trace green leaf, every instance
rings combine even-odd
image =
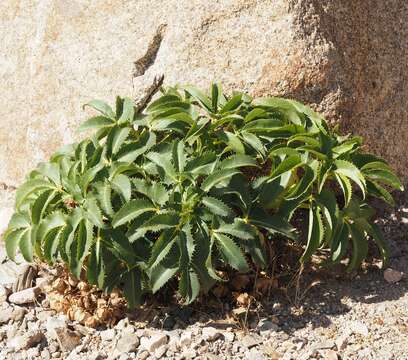
[[[146,180],[136,178],[131,180],[134,185],[135,191],[147,196],[150,200],[159,205],[164,205],[168,201],[169,197],[168,191],[166,189],[162,184],[155,182],[148,183]]]
[[[149,268],[153,268],[160,264],[162,261],[169,253],[177,238],[174,236],[174,232],[170,230],[171,231],[164,231],[155,242],[153,246],[151,256],[149,262]]]
[[[113,129],[112,130],[109,135],[108,140],[109,145],[111,154],[115,154],[118,153],[121,147],[127,138],[129,134],[130,130],[131,129],[127,127],[123,128],[119,128],[117,127]]]
[[[43,218],[48,206],[50,202],[54,199],[58,192],[55,190],[47,190],[41,194],[34,202],[31,209],[31,213],[32,221],[34,224],[38,224],[42,218]]]
[[[186,172],[190,172],[195,175],[208,175],[214,167],[215,165],[216,157],[215,153],[211,152],[206,152],[199,156],[195,158],[194,158],[187,163],[185,169]]]
[[[126,203],[113,217],[112,222],[112,226],[115,228],[129,222],[135,218],[146,212],[152,212],[157,210],[155,206],[149,201],[145,199],[134,199]]]
[[[293,240],[297,236],[294,232],[295,229],[290,225],[287,219],[283,217],[278,214],[271,215],[267,213],[262,209],[258,207],[254,207],[249,214],[249,222],[257,227],[261,227],[267,230],[272,233],[279,233]]]
[[[63,227],[58,227],[53,229],[47,233],[43,241],[43,255],[46,260],[51,264],[56,260],[56,255],[58,250],[59,244],[60,239],[64,231],[65,227],[61,226]]]
[[[97,198],[99,202],[101,208],[105,214],[111,216],[114,212],[112,206],[111,196],[112,196],[111,192],[112,192],[111,186],[109,182],[105,181],[105,182],[97,184],[96,188],[97,190]]]
[[[100,100],[93,100],[83,106],[83,107],[88,106],[89,106],[93,108],[107,117],[114,120],[115,118],[115,114],[110,106],[104,102]]]
[[[203,204],[213,213],[223,217],[229,216],[232,212],[230,208],[223,203],[222,201],[212,197],[205,196],[202,200]]]
[[[225,105],[221,108],[220,112],[223,113],[224,113],[235,110],[242,104],[242,98],[243,94],[242,93],[238,93],[238,94],[231,97]]]
[[[186,155],[184,151],[185,146],[183,142],[181,141],[176,141],[173,145],[172,155],[173,159],[173,162],[177,172],[181,173],[185,170],[184,169],[186,162]]]
[[[181,295],[185,300],[185,304],[189,304],[194,301],[197,297],[200,289],[200,285],[197,274],[193,270],[187,269],[183,269],[180,276],[179,285],[179,291]]]
[[[146,157],[164,171],[164,173],[174,179],[175,179],[176,175],[176,171],[173,165],[170,161],[165,155],[157,153],[158,152],[150,152],[150,153],[146,155]]]
[[[397,176],[390,171],[391,170],[379,169],[369,169],[367,168],[368,164],[362,170],[365,176],[371,180],[380,181],[391,186],[396,189],[399,189],[400,191],[404,191],[404,188]]]
[[[217,240],[218,246],[221,252],[225,257],[229,265],[238,271],[247,272],[249,268],[246,260],[242,253],[241,249],[234,242],[234,241],[227,236],[219,233],[214,233],[214,238]]]
[[[20,239],[19,243],[19,247],[22,254],[24,258],[27,262],[32,262],[33,260],[33,240],[35,236],[35,228],[31,228],[27,230],[29,231],[24,231]]]
[[[150,231],[154,232],[158,232],[162,230],[176,227],[179,223],[179,214],[175,212],[170,212],[154,215],[148,220],[139,227],[134,233],[130,235],[129,240],[132,242],[143,236]]]
[[[341,222],[338,227],[335,234],[333,236],[331,247],[331,258],[334,263],[339,262],[345,254],[347,249],[349,238],[349,229],[347,225],[342,222]]]
[[[157,266],[152,270],[150,274],[150,278],[152,286],[152,292],[155,293],[161,288],[177,273],[178,269],[177,267],[175,268],[166,268],[160,265],[158,266]]]
[[[212,188],[221,182],[222,182],[229,179],[234,175],[240,173],[240,171],[236,169],[222,169],[224,170],[219,170],[213,173],[206,178],[203,182],[201,186],[201,189],[206,192],[208,192]]]
[[[190,85],[186,85],[188,86],[183,86],[183,90],[184,90],[188,93],[196,100],[205,108],[209,111],[213,110],[212,109],[212,103],[211,101],[202,91],[195,87]]]
[[[308,235],[307,244],[304,252],[301,258],[301,262],[307,262],[316,251],[319,247],[323,239],[324,233],[323,223],[321,217],[320,213],[319,208],[311,205],[309,211],[309,218]]]
[[[345,202],[345,206],[347,206],[349,203],[351,199],[352,195],[352,188],[351,184],[349,180],[346,176],[335,173],[335,175],[336,179],[340,186],[343,192]]]
[[[141,304],[142,295],[141,278],[141,272],[138,268],[134,268],[126,272],[123,277],[124,283],[124,294],[128,304],[128,309],[133,309],[137,306]]]
[[[230,132],[226,131],[224,131],[222,135],[222,137],[226,137],[225,143],[226,142],[228,146],[228,147],[238,154],[245,154],[245,150],[244,146],[238,136]]]
[[[32,194],[39,191],[49,189],[55,189],[55,186],[49,182],[44,180],[34,179],[28,181],[24,183],[17,189],[16,194],[16,209],[19,209],[20,207],[27,198]]]
[[[376,197],[383,200],[392,206],[396,205],[395,204],[393,197],[385,188],[378,184],[374,181],[367,180],[366,182],[367,190],[368,195]]]
[[[117,161],[121,162],[130,163],[134,162],[140,155],[144,154],[154,146],[156,142],[156,137],[155,133],[144,131],[139,137],[136,142],[132,142],[128,144],[123,145],[120,149],[116,156]]]
[[[353,223],[354,224],[347,224],[351,237],[353,248],[352,255],[349,263],[346,270],[350,271],[359,267],[366,256],[368,251],[368,243],[364,233],[357,225]]]
[[[300,156],[296,155],[294,156],[290,156],[286,158],[274,169],[269,177],[271,180],[275,179],[285,173],[289,171],[291,171],[302,164],[302,160],[301,160]]]
[[[219,233],[221,233],[229,235],[245,240],[253,239],[255,236],[254,229],[248,224],[243,221],[243,220],[236,218],[233,223],[227,224],[229,223],[225,223],[220,226],[216,229],[214,229],[214,232]]]
[[[4,235],[4,240],[6,245],[6,249],[7,255],[12,261],[15,261],[15,256],[17,249],[18,248],[23,237],[26,233],[30,234],[30,229],[28,228],[23,228],[11,231],[7,231]]]
[[[126,97],[126,98],[123,99],[123,110],[119,119],[118,120],[118,124],[122,124],[124,123],[133,121],[135,110],[134,103],[132,99]]]
[[[222,169],[233,169],[241,167],[258,167],[258,165],[256,161],[253,157],[246,155],[232,155],[221,162],[219,166]]]
[[[22,228],[29,227],[31,224],[30,219],[27,213],[23,213],[15,212],[12,216],[9,222],[7,230],[8,231]]]
[[[91,223],[100,228],[102,228],[105,226],[103,220],[101,211],[97,203],[95,198],[89,198],[85,200],[84,206],[86,210],[86,216]]]
[[[122,196],[125,201],[129,201],[131,197],[131,183],[129,177],[123,174],[118,174],[120,175],[117,175],[112,179],[111,184],[112,188],[119,194]]]
[[[111,127],[115,124],[113,120],[104,116],[96,116],[90,118],[81,124],[78,130],[78,131],[82,131],[91,130],[97,129],[97,130]]]
[[[366,186],[364,177],[358,168],[353,164],[347,161],[341,160],[335,160],[334,163],[336,167],[335,173],[340,175],[345,176],[354,181],[360,188],[363,194],[363,196],[365,196],[365,192]]]
[[[256,151],[263,156],[265,156],[265,147],[259,137],[254,134],[250,133],[251,132],[241,131],[240,135],[245,143],[246,143]]]

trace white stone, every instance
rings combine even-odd
[[[115,330],[113,329],[108,329],[100,332],[100,336],[103,341],[111,341],[115,338],[116,334]]]
[[[180,342],[179,340],[180,347],[187,347],[191,344],[192,340],[192,332],[190,331],[184,331],[180,337]]]
[[[139,346],[140,341],[138,337],[135,333],[125,332],[118,341],[116,345],[116,349],[120,352],[122,353],[126,353],[135,352]]]
[[[365,337],[368,336],[369,332],[369,331],[366,325],[361,321],[353,321],[348,324],[349,333],[350,332],[356,334],[358,334]]]
[[[168,343],[168,336],[165,334],[159,333],[154,335],[149,338],[145,337],[141,338],[140,343],[141,347],[145,349],[151,353],[154,353],[155,350],[161,346]]]
[[[62,329],[67,327],[67,317],[64,315],[60,315],[56,316],[51,316],[47,318],[46,327],[47,332],[47,336],[51,338],[56,340],[57,338],[57,334],[55,330],[63,328]]]
[[[9,347],[15,350],[16,351],[25,350],[30,348],[36,345],[41,342],[44,337],[43,333],[39,331],[30,331],[20,336],[16,336],[10,339],[7,345]]]
[[[9,296],[8,301],[15,304],[26,304],[35,302],[37,298],[40,294],[41,293],[41,289],[37,287],[33,287],[31,288],[25,289],[14,293]]]
[[[205,341],[214,341],[218,339],[223,336],[222,335],[221,332],[217,329],[213,327],[204,327],[202,330],[202,336]]]

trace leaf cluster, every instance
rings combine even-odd
[[[17,191],[15,211],[5,235],[8,255],[13,259],[18,247],[27,261],[32,261],[34,256],[51,264],[61,258],[70,272],[78,278],[84,270],[89,282],[108,292],[117,286],[123,289],[131,308],[141,302],[143,294],[157,291],[172,278],[178,278],[179,292],[188,304],[203,290],[209,289],[216,281],[225,281],[219,271],[229,267],[245,273],[252,267],[265,268],[268,264],[266,245],[277,236],[299,241],[299,235],[291,223],[295,210],[304,209],[309,213],[307,241],[300,262],[307,262],[318,249],[324,248],[330,252],[330,262],[338,262],[351,251],[349,269],[357,268],[367,255],[369,237],[374,240],[385,260],[388,255],[387,245],[376,224],[370,221],[374,213],[365,200],[371,195],[392,204],[393,200],[388,190],[394,188],[402,189],[401,183],[384,160],[362,151],[362,138],[340,135],[336,129],[330,129],[323,118],[306,106],[296,101],[273,97],[254,99],[238,91],[228,98],[219,85],[213,84],[208,95],[193,86],[181,86],[163,89],[161,95],[142,112],[138,111],[131,99],[117,97],[115,110],[100,100],[86,104],[100,113],[81,124],[80,130],[91,130],[93,134],[81,142],[64,147],[30,173]]]

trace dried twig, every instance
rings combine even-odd
[[[143,111],[154,95],[161,87],[163,83],[164,79],[164,74],[156,76],[155,77],[152,84],[144,93],[140,98],[135,100],[136,108],[139,113]]]

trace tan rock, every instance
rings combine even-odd
[[[399,282],[402,278],[403,277],[403,273],[399,271],[389,268],[385,270],[383,275],[385,280],[389,283],[395,283]]]
[[[325,114],[332,121],[341,122],[344,128],[365,136],[368,147],[388,160],[408,180],[408,159],[406,152],[408,111],[405,105],[408,99],[408,64],[405,60],[408,47],[408,8],[403,0],[391,2],[375,1],[325,1],[290,0],[260,1],[248,0],[207,2],[199,0],[137,1],[102,0],[90,3],[79,1],[4,1],[0,6],[0,35],[2,42],[0,53],[0,77],[5,90],[0,100],[0,181],[8,186],[20,183],[27,171],[39,161],[43,161],[62,144],[71,142],[77,138],[76,127],[91,112],[80,107],[94,97],[113,101],[116,94],[138,96],[151,82],[155,74],[165,73],[165,84],[193,83],[206,88],[213,79],[222,82],[226,90],[241,89],[257,96],[273,94],[299,98]],[[151,42],[159,28],[162,34],[162,41]],[[9,203],[12,198],[0,196],[0,201]]]

